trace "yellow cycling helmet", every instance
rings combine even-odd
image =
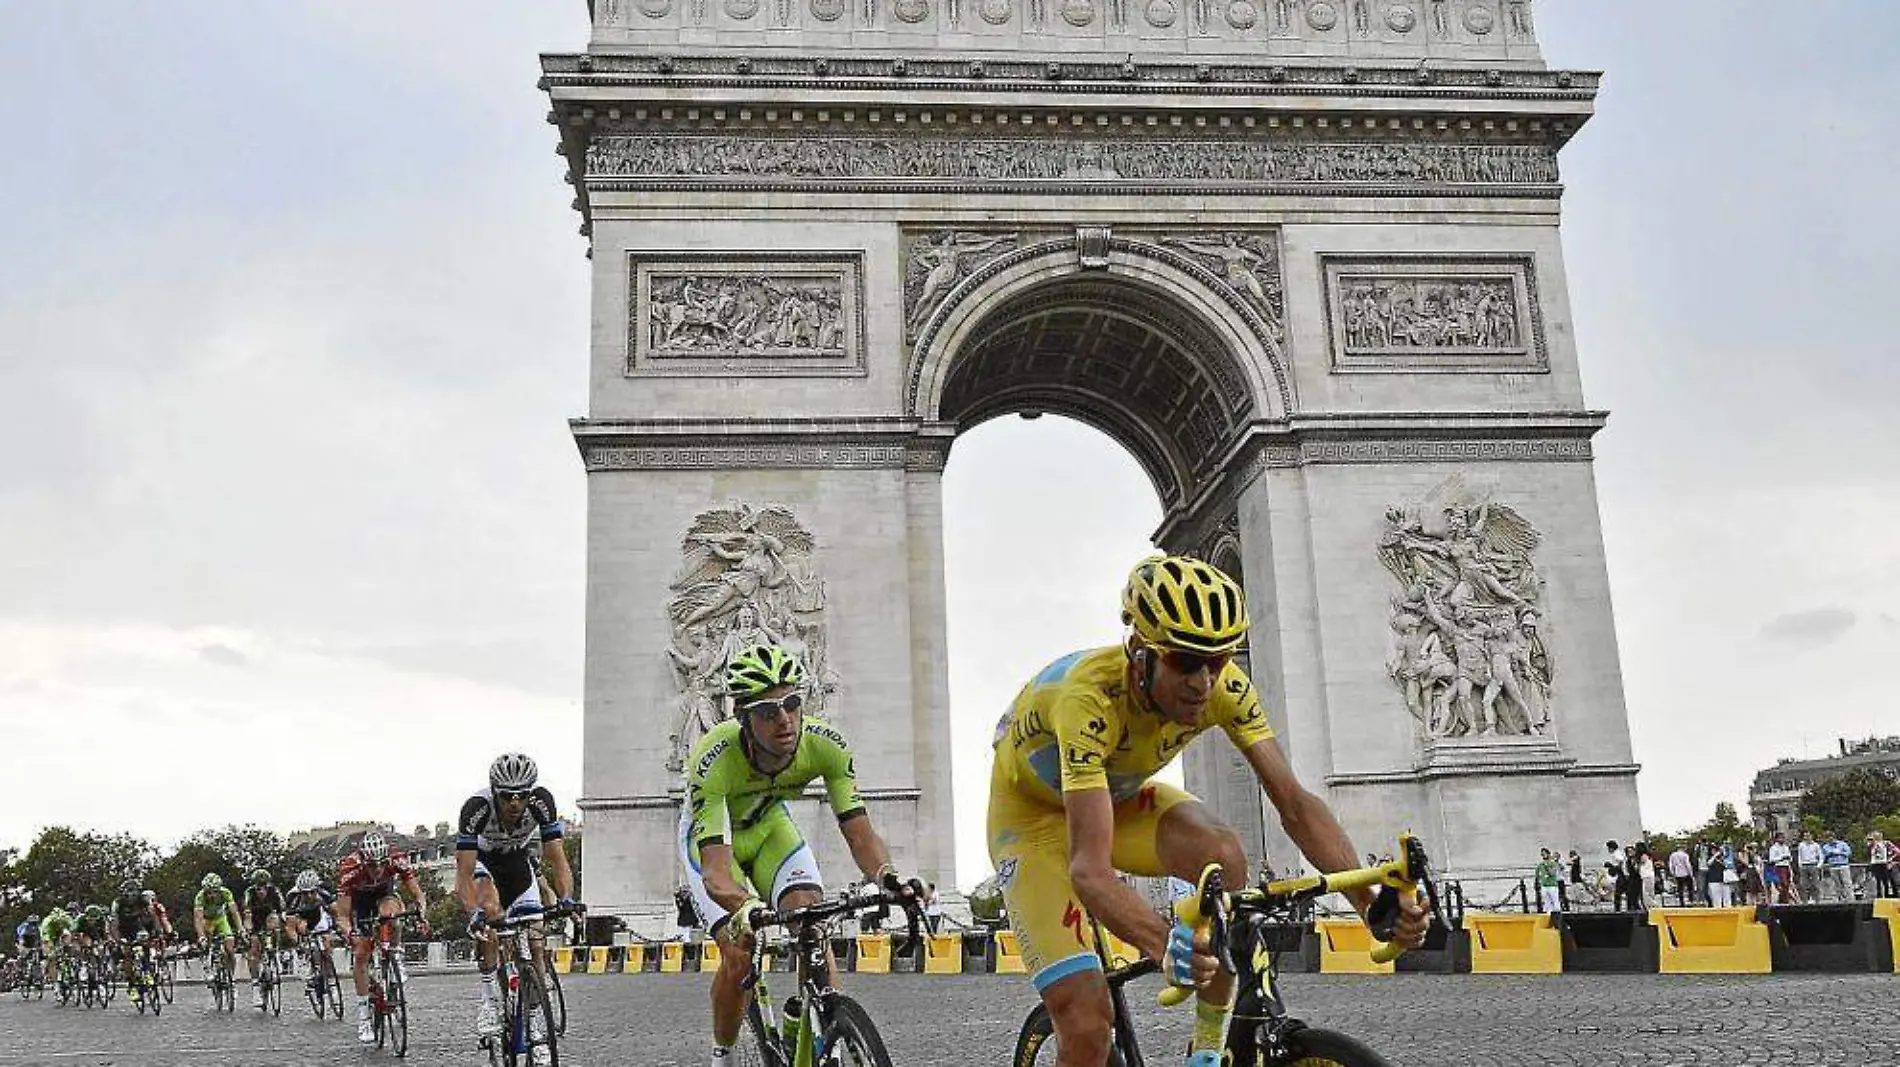
[[[1122,619],[1151,646],[1214,655],[1234,652],[1244,643],[1249,625],[1244,594],[1237,582],[1217,568],[1201,560],[1186,557],[1157,555],[1139,562],[1131,572],[1122,596]]]

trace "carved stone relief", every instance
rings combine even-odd
[[[677,689],[668,768],[682,770],[685,756],[705,731],[733,714],[723,681],[725,665],[736,653],[753,644],[772,643],[790,650],[805,663],[809,680],[806,692],[808,714],[823,715],[838,682],[826,655],[825,586],[811,567],[815,540],[787,507],[736,502],[697,515],[682,542],[685,563],[670,586],[674,595],[668,606],[674,640],[666,651]]]
[[[1456,475],[1417,505],[1389,507],[1377,555],[1399,585],[1392,599],[1389,624],[1395,635],[1387,670],[1424,737],[1436,739],[1493,736],[1540,736],[1550,733],[1552,664],[1543,638],[1543,583],[1531,558],[1542,537],[1515,509],[1470,491]]]
[[[917,329],[963,279],[991,260],[1016,248],[1020,238],[1019,233],[994,234],[947,230],[917,234],[908,243],[905,282],[905,317],[907,338],[914,338]]]
[[[1284,336],[1284,297],[1275,232],[1211,231],[1206,233],[1166,237],[1162,242],[1185,250],[1224,280],[1227,286],[1255,309],[1268,323],[1276,339]]]
[[[861,273],[857,257],[831,254],[792,257],[770,254],[731,256],[639,252],[629,255],[629,374],[837,374],[863,371]]]
[[[1171,141],[1130,138],[1067,137],[1043,139],[920,137],[742,137],[683,135],[605,135],[591,141],[586,160],[589,178],[871,179],[939,178],[964,182],[1081,180],[1106,183],[1141,182],[1192,185],[1223,183],[1363,183],[1443,185],[1550,184],[1559,180],[1554,149],[1546,145],[1410,143],[1271,143],[1264,141]]]
[[[1548,368],[1531,260],[1527,256],[1506,255],[1455,258],[1323,257],[1335,371],[1455,372],[1540,372]]]

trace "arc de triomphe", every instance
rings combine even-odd
[[[980,818],[981,798],[951,796],[940,476],[958,431],[1002,414],[1056,412],[1098,427],[1140,460],[1166,511],[1156,544],[1208,557],[1243,578],[1256,622],[1250,663],[1301,778],[1324,791],[1363,847],[1383,847],[1408,826],[1427,836],[1448,868],[1473,874],[1526,862],[1541,844],[1582,846],[1638,827],[1637,799],[1590,459],[1603,414],[1585,407],[1559,237],[1558,151],[1592,113],[1597,76],[1545,68],[1527,0],[593,0],[590,49],[543,59],[545,82],[593,265],[590,413],[571,424],[589,476],[585,784],[587,897],[606,912],[657,915],[678,879],[674,847],[681,753],[724,710],[708,683],[728,649],[763,632],[803,648],[818,666],[820,702],[852,737],[867,798],[905,868],[950,883],[953,817]],[[1188,753],[1189,783],[1285,867],[1293,854],[1218,736]],[[807,822],[825,865],[842,877],[849,866],[814,805]]]

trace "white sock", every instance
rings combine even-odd
[[[498,994],[497,976],[495,972],[484,972],[482,976],[481,988],[483,1003],[489,1005],[495,1004]]]

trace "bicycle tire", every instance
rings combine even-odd
[[[1358,1040],[1345,1034],[1320,1028],[1301,1028],[1289,1036],[1290,1054],[1275,1059],[1270,1062],[1262,1061],[1267,1067],[1390,1067],[1388,1061]]]
[[[384,958],[384,1001],[390,1018],[392,1050],[397,1058],[406,1058],[408,1036],[406,1001],[406,993],[402,971],[399,962],[392,956]]]
[[[488,1036],[492,1061],[497,1061],[505,1067],[516,1067],[517,1055],[513,1041],[513,1032],[519,994],[511,991],[510,975],[516,972],[517,965],[505,957],[499,963],[497,973],[497,987],[498,997],[497,1012],[500,1022],[500,1032]]]
[[[281,979],[274,969],[265,972],[264,993],[266,1004],[273,1017],[281,1017],[282,1011],[281,986]]]
[[[871,1017],[857,1002],[840,993],[831,998],[831,1018],[824,1031],[822,1049],[826,1061],[858,1067],[892,1067],[891,1058]]]
[[[306,978],[305,989],[306,999],[318,1020],[322,1020],[328,1013],[329,985],[322,966],[314,950],[309,954],[310,975]]]
[[[534,1063],[532,1049],[536,1044],[545,1045],[549,1054],[547,1067],[559,1067],[558,1033],[555,1028],[553,1008],[538,968],[530,966],[519,972],[521,991],[519,1008],[523,1018],[523,1036],[525,1040],[520,1058],[530,1064]],[[534,1036],[534,1019],[538,1015],[541,1021],[541,1038],[537,1041]]]
[[[324,963],[324,968],[330,988],[330,998],[331,1010],[334,1018],[340,1021],[344,1016],[344,1000],[340,982],[340,977],[332,960],[326,952]]]
[[[545,972],[552,992],[552,1001],[555,1011],[555,1032],[557,1036],[565,1036],[567,1025],[567,1010],[558,972],[554,969],[550,960]]]
[[[1044,1067],[1052,1067],[1057,1062],[1059,1045],[1055,1038],[1052,1019],[1043,1005],[1037,1004],[1031,1011],[1020,1030],[1015,1052],[1011,1061],[1013,1067],[1035,1067],[1038,1063]],[[1127,1062],[1121,1046],[1122,1036],[1118,1028],[1111,1028],[1107,1067],[1120,1067]]]
[[[778,1032],[767,1025],[756,997],[748,998],[743,1032],[732,1050],[735,1067],[790,1067],[791,1058]]]
[[[168,1005],[175,1003],[176,965],[176,959],[168,957],[164,962],[160,975],[161,989],[164,1002]]]

